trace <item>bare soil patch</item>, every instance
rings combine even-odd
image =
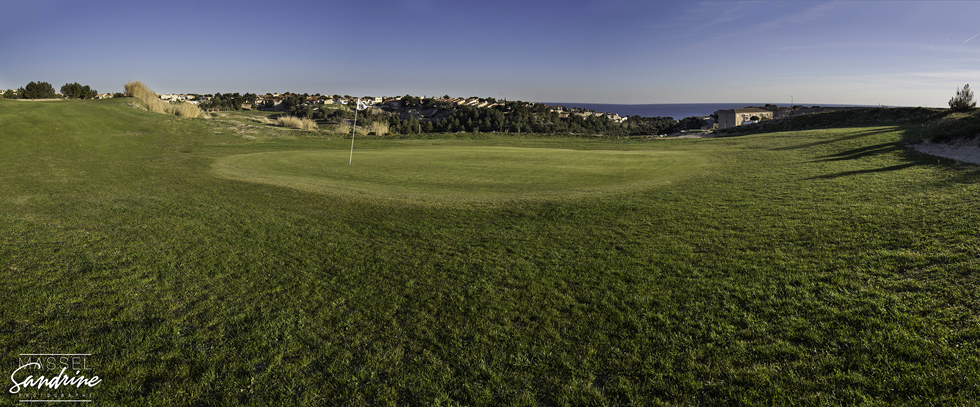
[[[980,147],[969,145],[958,145],[930,143],[911,145],[911,147],[916,151],[927,154],[974,164],[980,164]]]

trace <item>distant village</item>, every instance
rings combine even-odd
[[[366,96],[358,98],[347,96],[306,95],[306,104],[315,107],[326,105],[345,105],[359,101],[369,106],[397,110],[404,108],[401,101],[402,97],[380,97]],[[490,108],[504,105],[506,100],[501,101],[491,98],[457,98],[444,96],[430,98],[435,101],[455,106],[465,106],[477,108]],[[561,118],[572,114],[584,117],[595,116],[603,116],[617,123],[622,123],[628,119],[615,113],[594,112],[590,110],[560,106],[548,106],[550,110],[558,113]],[[256,95],[256,107],[245,105],[242,108],[253,108],[265,110],[280,110],[284,99],[290,94],[269,93],[264,95]],[[175,102],[179,101],[197,104],[211,100],[212,95],[180,94],[160,94],[162,100]],[[100,94],[99,98],[113,97],[113,94]]]

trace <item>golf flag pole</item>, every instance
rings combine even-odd
[[[355,133],[356,129],[357,113],[360,110],[364,110],[368,107],[358,98],[356,104],[355,112],[355,116],[352,128],[352,142],[350,154],[349,165],[352,164],[352,157],[354,141]]]

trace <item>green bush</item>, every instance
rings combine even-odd
[[[61,87],[61,92],[64,97],[72,99],[92,99],[97,97],[98,93],[95,89],[91,89],[87,84],[83,86],[76,82],[71,84],[66,84]]]

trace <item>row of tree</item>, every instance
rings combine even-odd
[[[402,112],[386,112],[379,109],[370,109],[358,112],[359,123],[387,122],[391,134],[401,134],[448,132],[554,133],[617,136],[668,134],[687,129],[699,129],[706,123],[702,118],[690,117],[679,121],[669,117],[649,117],[631,116],[622,124],[602,114],[583,114],[558,112],[543,104],[523,102],[507,102],[487,108],[479,108],[468,106],[456,106],[429,98],[403,97],[402,102],[406,108],[436,108],[436,114],[421,118]],[[353,106],[336,109],[315,109],[308,105],[298,105],[288,109],[289,115],[337,123],[354,119]]]
[[[678,121],[668,117],[649,117],[631,116],[623,123],[614,120],[603,114],[581,114],[570,112],[566,114],[553,110],[543,104],[535,104],[523,102],[507,102],[490,108],[477,108],[466,106],[456,107],[449,116],[443,119],[429,122],[433,132],[500,132],[519,133],[523,132],[546,133],[589,134],[611,136],[630,136],[672,133],[680,130],[700,128],[705,123],[702,119],[693,117]],[[427,125],[422,123],[423,131]]]
[[[9,89],[1,94],[3,98],[12,99],[47,99],[59,97],[51,83],[41,81],[37,82],[31,82],[17,90]],[[90,99],[98,96],[98,92],[87,85],[81,85],[77,83],[65,84],[61,89],[61,96],[74,99]]]
[[[15,91],[11,90],[7,90],[3,95],[4,98],[13,99],[41,99],[54,98],[57,96],[52,84],[45,82],[33,82],[33,81],[24,87],[22,87]]]

